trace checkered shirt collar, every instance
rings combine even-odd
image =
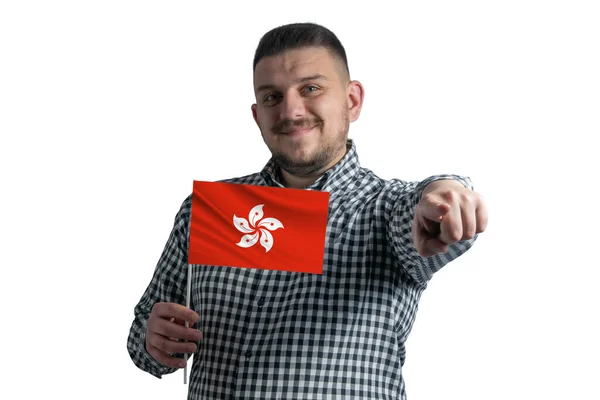
[[[352,139],[348,139],[346,145],[347,151],[343,158],[336,164],[328,170],[311,185],[305,188],[309,190],[325,191],[332,193],[348,185],[360,170],[360,165],[355,143]],[[281,183],[283,180],[281,177],[280,169],[272,158],[271,158],[260,173],[267,185],[273,186],[286,187]]]

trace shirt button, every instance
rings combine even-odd
[[[249,358],[252,356],[252,352],[249,350],[248,350],[244,352],[244,357],[248,359]]]
[[[261,308],[262,308],[265,303],[265,299],[264,298],[260,298],[257,303],[258,307]]]

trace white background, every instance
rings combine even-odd
[[[182,200],[190,193],[193,180],[215,180],[257,172],[270,156],[251,117],[253,53],[260,37],[273,27],[290,22],[316,22],[333,29],[347,49],[352,77],[364,83],[366,94],[362,116],[351,126],[350,137],[356,141],[361,163],[382,177],[420,180],[438,172],[469,175],[489,206],[490,224],[472,250],[437,274],[424,294],[411,337],[404,371],[409,399],[600,399],[599,295],[597,163],[595,141],[600,131],[600,15],[594,1],[435,1],[401,2],[392,7],[375,1],[352,3],[260,1],[211,5],[198,1],[118,1],[5,1],[0,4],[0,164],[1,376],[1,399],[186,399],[183,370],[159,380],[135,368],[127,353],[126,342],[134,307],[149,282]]]

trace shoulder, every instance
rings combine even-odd
[[[261,173],[254,173],[248,175],[219,180],[216,182],[227,183],[239,184],[258,185],[264,185],[264,179]]]
[[[259,172],[247,175],[219,180],[215,182],[226,183],[240,184],[259,185],[264,185],[264,180]],[[190,193],[183,201],[178,212],[177,219],[188,219],[191,212],[192,204],[192,193]]]

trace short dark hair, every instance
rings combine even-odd
[[[343,62],[346,72],[349,74],[348,64],[345,49],[335,34],[330,30],[320,25],[313,23],[294,23],[277,27],[264,34],[257,47],[254,58],[253,67],[254,72],[257,65],[262,58],[279,54],[289,50],[309,47],[324,47],[334,56],[338,58]]]

